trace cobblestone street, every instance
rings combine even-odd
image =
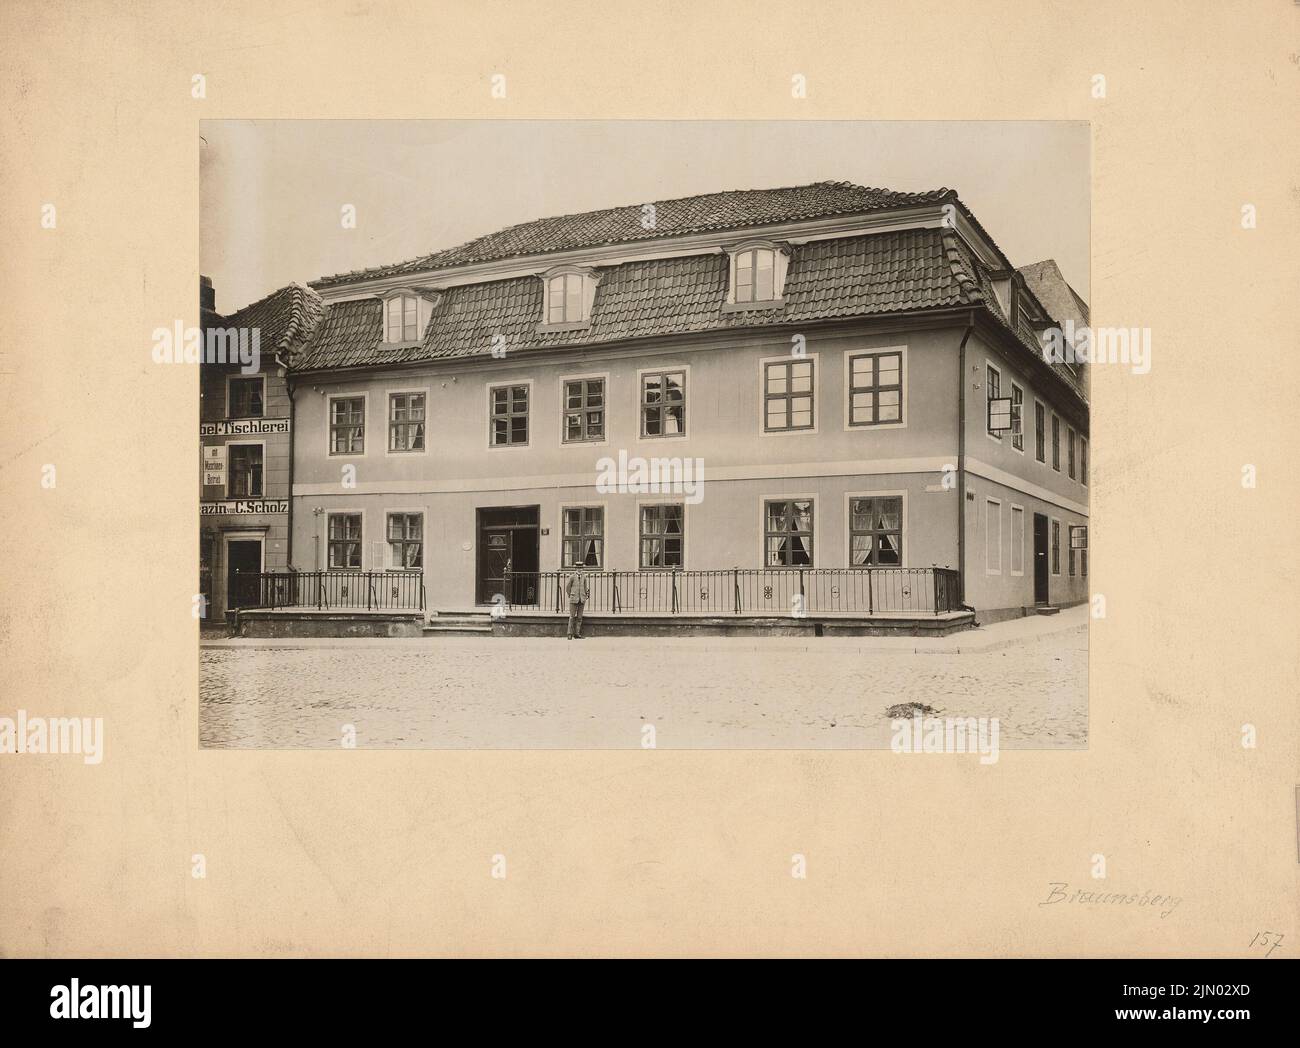
[[[462,637],[415,640],[262,642],[254,646],[205,646],[201,651],[200,744],[213,747],[335,748],[350,723],[359,748],[633,748],[641,746],[643,725],[654,724],[658,748],[886,748],[891,736],[888,707],[907,702],[925,703],[943,717],[999,717],[1002,748],[1084,748],[1087,735],[1087,625],[1081,614],[1078,625],[985,651],[933,655],[854,639],[604,638],[580,641]],[[993,633],[1012,624],[1000,624],[978,633]]]

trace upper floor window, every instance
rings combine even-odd
[[[1081,484],[1086,486],[1088,483],[1088,444],[1087,439],[1081,436],[1079,440],[1079,479]]]
[[[855,354],[849,357],[849,426],[863,426],[902,422],[902,403],[903,393],[901,352]]]
[[[489,388],[491,419],[491,446],[527,445],[528,438],[529,387],[525,384],[494,387]]]
[[[233,418],[263,417],[264,413],[264,376],[253,376],[255,377],[230,378],[228,389],[228,417]]]
[[[641,378],[641,437],[663,437],[682,436],[685,432],[685,383],[686,375],[684,370],[642,373]]]
[[[730,278],[727,304],[739,307],[758,304],[776,305],[782,300],[788,258],[784,251],[773,244],[752,242],[739,245],[730,250]]]
[[[264,450],[262,444],[228,444],[229,471],[227,498],[260,498],[263,494],[263,468]]]
[[[425,450],[425,407],[426,395],[422,392],[390,393],[389,402],[389,452],[408,452]]]
[[[810,358],[764,362],[764,430],[770,432],[814,429],[814,360]]]
[[[564,326],[581,326],[589,323],[594,302],[596,279],[591,270],[573,267],[567,267],[543,274],[544,292],[543,327]]]
[[[1012,445],[1017,451],[1024,452],[1024,438],[1022,421],[1023,409],[1023,389],[1013,382],[1011,386],[1011,419]]]
[[[988,403],[1001,398],[1001,391],[1000,382],[1001,378],[1000,371],[989,363],[986,367],[986,398]],[[989,418],[988,433],[997,440],[1001,440],[1001,431],[993,429],[991,412],[986,412]]]
[[[417,341],[421,338],[422,332],[429,315],[430,304],[415,294],[404,293],[393,295],[385,300],[385,328],[384,341],[388,343],[397,343]]]
[[[1037,462],[1046,463],[1046,408],[1041,402],[1035,401],[1035,455]]]
[[[364,431],[365,397],[357,397],[336,397],[330,399],[330,454],[335,455],[364,454]]]
[[[1075,479],[1076,475],[1076,447],[1075,432],[1072,427],[1067,427],[1067,471],[1070,479]]]
[[[1058,416],[1053,413],[1052,420],[1052,468],[1059,472],[1061,467],[1060,462],[1060,420]]]
[[[563,441],[568,442],[600,441],[605,437],[605,380],[600,378],[565,380],[564,385],[565,408]]]

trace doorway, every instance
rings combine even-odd
[[[539,506],[483,508],[477,509],[476,604],[491,604],[497,594],[504,594],[509,603],[517,605],[537,604],[539,588]]]
[[[1035,513],[1033,518],[1034,590],[1034,604],[1045,605],[1049,603],[1048,585],[1049,577],[1048,548],[1048,518],[1044,515]]]
[[[260,603],[260,573],[262,569],[262,539],[229,539],[226,544],[227,559],[226,590],[226,608],[233,609],[248,606],[255,606]]]

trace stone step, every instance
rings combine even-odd
[[[440,623],[436,622],[422,627],[422,632],[427,635],[432,634],[492,634],[491,624],[471,622],[450,622]]]
[[[1042,615],[1054,615],[1059,613],[1061,609],[1055,606],[1039,605],[1034,608],[1035,614]]]

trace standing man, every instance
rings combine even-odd
[[[565,580],[564,586],[569,608],[567,635],[567,639],[583,639],[581,632],[584,606],[590,595],[590,587],[582,565],[578,564],[574,566]]]

